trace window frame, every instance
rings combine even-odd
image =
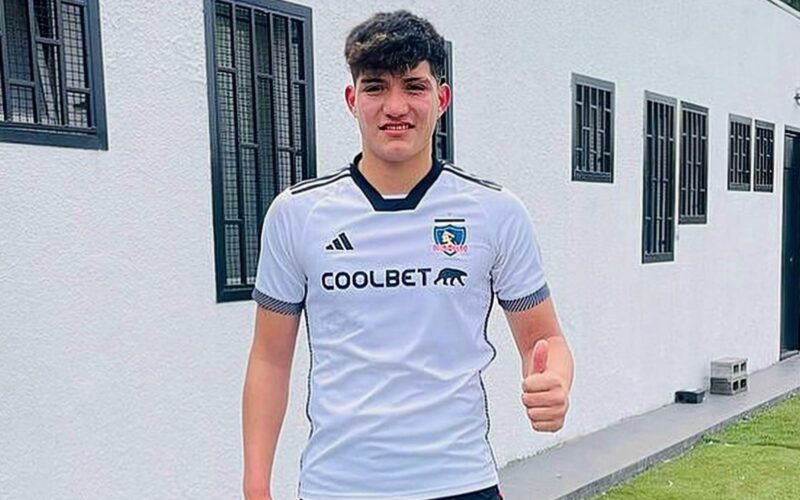
[[[675,251],[675,227],[676,171],[677,156],[676,152],[677,134],[677,129],[676,125],[678,113],[678,102],[676,98],[671,97],[649,91],[645,91],[643,119],[643,187],[642,210],[642,263],[667,262],[674,261]],[[669,250],[664,252],[649,252],[646,244],[648,235],[647,216],[647,208],[649,176],[648,151],[648,106],[649,102],[671,106],[673,110],[673,115],[671,125],[672,134],[671,164],[666,167],[670,169],[671,180],[667,195],[670,206],[669,211],[663,215],[670,219],[671,237],[668,241]],[[655,213],[650,217],[655,218]]]
[[[216,3],[220,1],[231,5],[231,12],[235,20],[236,5],[243,5],[292,19],[300,20],[303,24],[304,44],[302,56],[306,65],[304,69],[305,83],[305,132],[306,162],[302,180],[316,177],[315,104],[314,88],[313,13],[312,8],[280,0],[204,0],[204,12],[210,141],[210,163],[212,178],[213,217],[216,293],[217,303],[252,300],[253,284],[230,285],[226,283],[226,264],[224,199],[221,147],[219,137],[218,88],[215,28],[216,14]],[[260,255],[262,223],[265,213],[260,213],[258,221],[258,247]],[[240,249],[240,261],[246,261],[246,246]],[[238,93],[234,93],[234,108],[238,110]],[[256,108],[256,99],[254,98],[252,107]],[[254,66],[252,70],[255,76],[256,71]],[[251,28],[254,20],[251,16]],[[231,48],[235,53],[235,45]],[[273,135],[277,133],[273,127]],[[237,169],[241,165],[237,161]],[[237,144],[237,159],[239,154]]]
[[[452,164],[455,162],[454,149],[454,115],[453,94],[452,45],[450,41],[445,40],[444,46],[446,57],[443,79],[447,83],[451,90],[451,101],[446,111],[438,120],[432,137],[433,145],[433,153],[436,158],[444,162]],[[437,155],[437,137],[442,136],[446,138],[446,150],[444,156]],[[446,133],[440,132],[440,124],[443,121],[445,125]]]
[[[571,110],[572,116],[571,133],[572,137],[571,144],[572,181],[578,181],[604,183],[614,183],[615,145],[615,110],[616,86],[614,82],[599,79],[576,73],[572,73],[571,80]],[[577,152],[579,142],[577,129],[578,119],[577,105],[578,91],[578,86],[585,86],[610,93],[609,105],[610,117],[607,131],[609,146],[609,172],[591,172],[581,167]]]
[[[775,124],[768,122],[759,120],[755,120],[753,130],[753,179],[752,183],[754,192],[759,192],[772,193],[774,189],[775,155]],[[771,149],[767,152],[768,163],[763,166],[759,164],[760,155],[759,154],[759,130],[765,130],[771,132],[772,136],[769,145]],[[759,177],[757,174],[766,168],[768,170],[762,174],[769,176],[769,183],[759,183]]]
[[[728,123],[728,142],[727,181],[728,191],[750,191],[752,182],[753,166],[752,156],[753,152],[753,119],[747,117],[730,113]],[[748,133],[746,138],[746,143],[748,148],[746,160],[747,172],[747,183],[737,182],[733,181],[735,171],[734,170],[733,142],[734,144],[733,129],[735,123],[748,126]]]
[[[70,0],[65,3],[82,6],[84,10],[85,46],[87,70],[90,92],[89,96],[91,113],[89,118],[95,125],[90,128],[76,128],[63,126],[14,122],[0,119],[0,142],[97,150],[108,150],[108,134],[105,99],[101,26],[99,10],[99,0]],[[6,31],[5,2],[0,7],[0,60],[2,64],[3,106],[4,113],[8,117],[9,83],[8,56]],[[34,44],[30,49],[33,53],[37,36],[31,32],[30,37]],[[62,23],[59,23],[59,38],[63,40]],[[30,2],[28,8],[29,21],[32,14]],[[56,0],[56,5],[59,9],[63,1]],[[36,57],[32,57],[31,64],[36,65]],[[62,71],[63,76],[63,59],[61,59]],[[63,80],[60,85],[67,85]]]
[[[678,210],[678,224],[706,224],[708,212],[708,169],[709,147],[709,127],[710,119],[709,108],[681,100],[680,107],[679,123],[680,141],[679,163]],[[701,214],[687,214],[683,212],[684,202],[684,192],[692,191],[688,185],[684,190],[685,172],[692,169],[685,165],[685,159],[686,149],[684,145],[686,131],[684,125],[684,112],[697,114],[705,117],[705,137],[700,138],[702,144],[703,140],[701,173],[699,180],[705,191],[702,201]]]

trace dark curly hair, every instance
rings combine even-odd
[[[352,29],[347,38],[345,46],[345,57],[350,69],[354,81],[363,73],[369,71],[388,71],[394,74],[402,73],[416,66],[423,61],[428,61],[434,78],[440,82],[444,74],[445,55],[444,40],[436,31],[430,22],[405,10],[392,12],[377,13]]]

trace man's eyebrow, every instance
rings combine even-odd
[[[423,77],[409,76],[402,79],[406,83],[428,83],[428,79]]]
[[[362,78],[360,82],[362,84],[380,83],[384,83],[386,79],[379,77],[371,77],[367,78]]]

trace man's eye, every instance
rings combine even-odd
[[[413,92],[421,92],[425,90],[425,86],[423,85],[412,85],[408,87],[409,90]]]
[[[378,92],[381,90],[381,86],[377,85],[373,85],[369,86],[366,86],[364,89],[365,92],[369,93],[373,93]]]

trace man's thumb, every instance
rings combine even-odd
[[[532,362],[529,370],[529,374],[535,374],[542,373],[546,370],[548,361],[549,345],[548,340],[542,339],[537,341],[534,347],[532,355]]]

